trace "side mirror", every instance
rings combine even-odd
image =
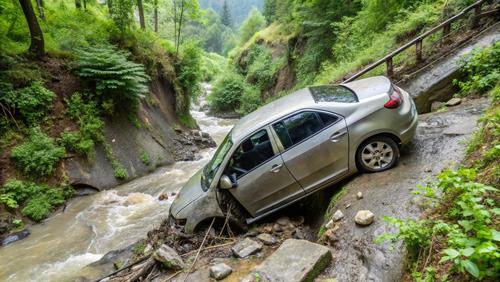
[[[221,190],[222,189],[230,189],[234,186],[230,178],[226,175],[222,175],[219,182]]]

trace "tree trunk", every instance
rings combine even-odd
[[[41,0],[36,0],[37,7],[39,14],[39,15],[42,20],[45,20],[44,11],[43,1]]]
[[[183,18],[184,10],[184,1],[186,0],[181,0],[181,4],[179,20],[178,26],[177,41],[176,52],[176,56],[178,55],[180,43],[181,31]]]
[[[177,46],[177,0],[173,0],[174,17],[174,45]]]
[[[83,0],[83,4],[85,12],[87,9],[86,0]]]
[[[82,8],[81,7],[81,0],[75,0],[75,7],[78,9]]]
[[[107,0],[106,3],[107,3],[109,15],[112,16],[112,0]]]
[[[139,12],[139,17],[140,25],[141,29],[145,30],[145,26],[144,13],[142,0],[137,0],[137,4]]]
[[[154,14],[153,18],[154,22],[154,32],[158,33],[158,3],[157,1],[159,0],[154,0]]]
[[[19,0],[29,28],[30,32],[31,39],[31,43],[29,48],[29,52],[37,58],[42,58],[44,55],[44,41],[42,31],[39,24],[35,14],[30,0]]]

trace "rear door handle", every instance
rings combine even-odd
[[[279,172],[280,170],[283,165],[281,164],[274,164],[270,170],[270,172],[275,173]]]
[[[331,141],[335,143],[340,141],[340,138],[346,134],[347,134],[347,131],[345,130],[343,131],[339,131],[334,133],[330,138]]]

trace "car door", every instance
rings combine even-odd
[[[345,121],[341,116],[326,112],[312,111],[303,111],[292,115],[272,125],[281,143],[283,151],[282,155],[285,165],[307,193],[311,192],[318,188],[322,185],[339,178],[347,172],[348,168],[348,136],[347,127]]]
[[[232,178],[236,183],[236,187],[229,190],[232,194],[253,217],[260,215],[284,203],[292,200],[304,195],[305,193],[285,166],[282,158],[270,132],[270,125],[254,133],[249,137],[242,141],[233,153],[225,170],[224,173]]]

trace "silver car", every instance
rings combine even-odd
[[[380,76],[338,85],[314,86],[300,90],[268,104],[242,118],[227,135],[208,164],[194,175],[180,191],[170,208],[170,214],[176,222],[183,224],[185,232],[190,233],[203,221],[217,217],[224,218],[228,201],[239,209],[248,223],[258,220],[319,190],[327,187],[358,171],[379,172],[390,168],[397,164],[399,157],[399,145],[408,143],[414,136],[417,124],[417,114],[414,103],[408,93],[390,82],[388,78]]]

